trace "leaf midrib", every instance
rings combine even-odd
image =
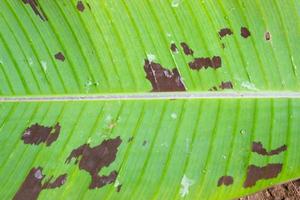
[[[165,92],[143,93],[130,93],[126,94],[122,93],[98,94],[89,94],[67,95],[49,95],[19,96],[4,96],[0,97],[0,102],[37,102],[60,101],[95,101],[130,100],[156,100],[163,99],[167,100],[174,99],[269,99],[296,98],[296,99],[300,98],[300,92],[284,91],[285,92],[279,91],[261,91],[257,92]]]

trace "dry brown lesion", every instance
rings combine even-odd
[[[166,69],[163,67],[158,63],[145,59],[144,64],[144,70],[146,73],[146,78],[151,82],[152,88],[152,92],[162,92],[181,91],[186,91],[186,89],[181,77],[177,68],[173,68],[172,70]]]
[[[59,176],[53,181],[51,181],[53,177],[51,177],[43,184],[42,182],[45,177],[45,176],[42,171],[43,169],[42,167],[38,167],[36,168],[32,168],[28,174],[20,187],[13,198],[13,200],[34,200],[38,199],[38,197],[41,191],[47,189],[51,189],[58,188],[65,184],[65,183],[67,179],[67,174],[63,174]]]
[[[49,146],[58,139],[60,133],[61,127],[59,123],[55,123],[57,124],[52,127],[49,127],[41,125],[37,123],[36,123],[27,128],[23,133],[21,137],[21,138],[25,144],[29,144],[38,145],[41,143],[46,143],[47,146]]]
[[[46,21],[47,21],[47,17],[40,5],[38,1],[39,0],[22,0],[24,4],[29,4],[32,9],[33,10],[35,14],[39,16],[41,20]]]
[[[283,165],[280,163],[271,163],[261,167],[254,165],[249,165],[247,171],[247,176],[243,186],[245,188],[251,187],[255,185],[257,181],[267,179],[276,178],[281,171]]]
[[[279,154],[287,150],[287,146],[285,145],[283,145],[275,149],[268,151],[264,148],[261,142],[252,142],[252,152],[254,152],[264,156],[270,156]]]
[[[119,136],[113,139],[104,140],[100,145],[91,148],[89,144],[84,144],[77,148],[72,151],[68,157],[65,162],[68,164],[75,157],[75,164],[79,163],[78,164],[80,170],[83,170],[89,173],[92,179],[88,189],[100,188],[108,184],[115,182],[118,175],[118,171],[114,170],[108,175],[99,175],[99,174],[103,167],[107,167],[116,159],[116,155],[118,150],[118,148],[122,141]]]

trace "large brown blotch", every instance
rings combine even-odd
[[[243,185],[244,188],[251,187],[255,185],[258,180],[265,179],[269,179],[277,177],[277,175],[281,172],[282,168],[283,165],[280,163],[273,163],[266,165],[267,166],[260,167],[253,165],[248,166],[247,172],[247,176],[245,181]]]
[[[177,69],[178,68],[173,68],[171,72],[170,70],[164,68],[158,63],[152,62],[147,59],[146,58],[144,65],[144,69],[146,73],[146,78],[151,82],[152,86],[153,87],[152,92],[161,92],[180,91],[184,91],[186,90],[184,85],[181,79],[181,77]]]
[[[45,189],[52,189],[60,187],[65,183],[67,178],[67,174],[60,175],[60,176],[56,178],[53,182],[51,182],[52,176],[46,183],[42,184],[42,182],[45,177],[42,172],[42,168],[40,167],[36,167],[38,168],[32,168],[17,192],[14,197],[13,200],[33,200],[37,199],[41,191]]]
[[[220,68],[222,65],[222,61],[220,56],[213,56],[212,58],[206,57],[195,58],[193,61],[189,62],[189,67],[193,70],[199,70],[203,68],[208,69],[206,68],[210,68],[208,67],[215,69]]]
[[[267,151],[263,146],[261,142],[252,142],[252,152],[253,152],[257,153],[261,155],[268,156],[276,155],[282,152],[287,150],[287,146],[285,145],[283,145],[273,150]]]
[[[44,12],[40,6],[38,2],[38,0],[22,0],[24,4],[29,4],[36,15],[37,15],[42,19],[40,20],[46,21],[47,19],[47,17]]]
[[[87,171],[91,176],[92,180],[89,186],[89,189],[100,188],[115,181],[118,174],[115,170],[111,172],[108,176],[100,176],[99,174],[102,168],[108,166],[115,160],[118,148],[122,141],[119,136],[114,139],[105,140],[99,145],[92,148],[87,143],[75,149],[71,152],[69,156],[66,160],[66,163],[68,163],[74,158],[76,159],[75,163],[77,164],[79,160],[79,169]]]
[[[50,146],[53,142],[57,140],[60,133],[61,126],[60,126],[58,122],[54,127],[47,127],[36,123],[36,124],[33,125],[27,128],[24,132],[21,138],[24,142],[26,144],[32,144],[37,145],[41,143],[46,143],[47,146]]]

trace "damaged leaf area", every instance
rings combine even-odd
[[[251,34],[249,30],[247,29],[249,28],[243,27],[241,29],[241,35],[243,38],[247,38],[251,36]]]
[[[173,53],[177,53],[178,51],[178,49],[175,43],[172,43],[170,47],[170,48]]]
[[[251,187],[255,185],[257,181],[267,179],[271,179],[277,177],[280,172],[281,172],[282,168],[283,165],[280,163],[272,163],[265,166],[261,167],[253,165],[248,166],[247,172],[247,176],[245,181],[243,185],[244,188]]]
[[[151,82],[152,88],[152,92],[162,92],[181,91],[185,91],[186,89],[181,79],[181,77],[177,68],[173,68],[172,71],[168,69],[163,68],[159,63],[156,63],[147,59],[146,58],[144,65],[144,69],[146,73],[146,78]]]
[[[296,114],[300,109],[300,101],[284,99],[183,99],[169,100],[162,99],[150,101],[144,100],[109,101],[51,102],[51,108],[48,102],[1,103],[0,121],[5,122],[0,128],[0,143],[4,141],[0,159],[1,167],[0,196],[4,199],[18,199],[27,192],[31,199],[61,199],[124,199],[129,196],[133,199],[157,199],[166,197],[170,199],[233,199],[288,180],[294,176],[291,172],[296,174],[300,161],[298,155],[298,142],[284,139],[299,134],[298,123],[300,116]],[[34,138],[42,135],[43,141],[37,146],[24,145],[20,137],[27,131],[31,131],[31,143],[39,143]],[[58,125],[62,130],[56,141],[49,147],[45,145],[49,137],[58,130]],[[252,139],[253,135],[258,139],[266,135],[275,141],[266,144]],[[282,127],[286,127],[287,119],[291,120],[288,135],[283,135]],[[290,111],[283,110],[283,106],[290,104]],[[46,125],[53,123],[54,118],[60,121],[52,126]],[[253,143],[260,147],[252,150]],[[285,144],[288,149],[280,152]],[[32,120],[32,114],[38,115]],[[44,124],[36,124],[37,117],[39,122]],[[10,110],[15,111],[7,116]],[[18,114],[27,112],[25,116]],[[117,125],[111,125],[117,121]],[[272,123],[273,129],[269,128]],[[18,124],[14,130],[17,120]],[[252,128],[255,123],[256,128]]]
[[[79,11],[82,12],[84,11],[85,7],[82,1],[78,1],[77,4],[77,6],[76,6]]]
[[[234,183],[232,182],[234,181],[232,176],[223,176],[221,177],[220,177],[218,181],[217,186],[219,186],[223,185],[228,186]]]
[[[189,62],[189,67],[193,70],[199,70],[203,68],[206,69],[210,67],[210,68],[215,69],[220,68],[222,64],[222,61],[220,56],[215,56],[211,58],[208,57],[204,58],[195,58],[193,61]]]
[[[39,4],[39,0],[22,0],[24,4],[28,4],[31,8],[34,13],[39,16],[42,21],[47,21],[47,17],[42,9]]]
[[[283,145],[273,150],[267,151],[263,146],[261,142],[253,142],[252,145],[252,152],[255,152],[261,155],[266,156],[270,156],[279,154],[287,150],[287,146],[285,145]]]
[[[35,124],[27,128],[23,133],[21,139],[23,140],[24,144],[29,144],[38,145],[41,143],[45,143],[47,147],[48,146],[49,146],[58,139],[60,132],[61,127],[60,126],[58,122],[54,127],[49,127],[41,125],[37,124]]]
[[[219,32],[218,32],[220,37],[223,38],[221,37],[229,36],[233,34],[232,30],[229,28],[222,28],[222,30],[221,28]]]
[[[0,199],[71,199],[99,200],[104,199],[171,199],[230,200],[300,177],[300,157],[299,153],[300,139],[300,47],[299,42],[300,28],[300,0],[274,1],[200,0],[171,0],[167,1],[143,0],[104,1],[90,0],[0,0]]]
[[[54,57],[56,58],[54,59],[56,59],[63,62],[65,61],[65,57],[63,53],[61,52],[57,52],[59,53],[56,53]]]
[[[52,182],[51,181],[53,177],[51,177],[43,184],[42,182],[45,177],[43,174],[41,166],[36,168],[32,168],[22,184],[17,192],[13,198],[13,200],[37,200],[39,195],[42,191],[42,190],[53,189],[58,188],[65,184],[65,183],[67,179],[67,174],[63,174],[58,177]]]
[[[67,165],[74,158],[76,159],[75,164],[79,163],[78,164],[80,170],[83,170],[89,173],[92,179],[88,189],[100,188],[115,181],[118,175],[118,172],[114,170],[108,175],[99,175],[102,168],[108,166],[115,160],[118,148],[122,141],[120,137],[116,137],[115,139],[111,139],[105,140],[99,145],[91,148],[89,144],[85,144],[73,150],[70,154],[66,161]]]
[[[188,56],[189,55],[193,56],[194,52],[188,45],[187,43],[183,42],[180,43],[180,44],[183,49],[184,53],[184,54]]]

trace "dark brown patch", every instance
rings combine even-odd
[[[40,6],[38,2],[38,0],[22,0],[24,4],[29,4],[36,15],[37,15],[42,19],[40,20],[46,21],[47,19],[47,17],[44,12]]]
[[[105,140],[99,145],[92,148],[87,144],[85,144],[72,151],[69,156],[66,160],[66,163],[68,163],[74,158],[76,159],[75,164],[77,164],[79,159],[79,169],[87,171],[91,176],[92,180],[89,186],[89,189],[100,188],[115,181],[118,174],[115,170],[111,172],[108,176],[100,176],[99,174],[102,168],[108,166],[115,160],[118,148],[122,141],[119,136],[114,139]]]
[[[60,187],[66,182],[67,175],[65,174],[62,175],[57,178],[54,182],[50,183],[51,178],[44,184],[42,184],[42,180],[46,177],[42,173],[42,169],[43,168],[40,167],[36,168],[32,168],[17,192],[14,197],[13,200],[36,200],[43,189],[52,189]]]
[[[178,51],[177,47],[175,43],[172,43],[170,47],[171,51],[175,53],[179,52]]]
[[[79,11],[82,12],[84,11],[85,7],[83,3],[81,2],[83,1],[78,1],[77,4],[77,6],[76,6]]]
[[[226,28],[222,28],[224,29],[220,29],[219,34],[219,35],[221,38],[226,36],[227,35],[231,35],[234,33],[230,30],[232,29]]]
[[[123,184],[119,184],[117,187],[116,191],[119,192],[120,192],[122,185]]]
[[[169,70],[162,67],[159,63],[151,62],[147,59],[146,58],[144,65],[144,69],[146,73],[146,78],[151,82],[152,86],[153,87],[152,92],[158,92],[179,91],[184,91],[186,90],[179,73],[177,69],[178,68],[173,68],[172,71]]]
[[[223,176],[219,178],[217,186],[225,185],[226,186],[233,184],[233,177],[231,176]]]
[[[59,136],[61,127],[60,126],[58,122],[54,127],[47,127],[36,123],[25,130],[21,138],[24,142],[26,144],[32,144],[37,145],[41,143],[46,143],[47,146],[50,146],[53,142],[57,140],[58,136]]]
[[[232,82],[229,81],[225,82],[222,81],[220,85],[219,86],[220,89],[233,89],[233,85]]]
[[[55,58],[58,60],[63,61],[65,60],[65,57],[63,53],[61,52],[57,52],[59,53],[55,54]]]
[[[247,173],[247,177],[243,185],[244,188],[251,187],[255,185],[258,180],[265,179],[269,179],[277,177],[277,175],[281,172],[282,168],[282,164],[278,163],[274,163],[276,164],[269,164],[263,167],[260,167],[253,165],[248,166]]]
[[[245,27],[241,27],[241,36],[244,38],[248,38],[251,34],[249,30],[247,30],[249,29]]]
[[[186,56],[187,55],[193,55],[194,52],[193,51],[185,42],[181,42],[180,44],[183,49],[183,50]]]
[[[265,40],[269,41],[270,39],[271,41],[271,36],[270,32],[266,32],[265,35]]]
[[[273,150],[271,150],[268,152],[263,146],[261,142],[252,142],[252,152],[255,152],[261,155],[270,156],[275,155],[287,150],[287,146],[286,145],[282,145],[282,146],[277,148]]]
[[[199,70],[203,68],[208,69],[206,68],[210,68],[208,67],[215,69],[220,68],[222,64],[222,61],[220,56],[214,56],[212,59],[208,57],[195,58],[193,61],[189,62],[189,67],[194,70]]]

